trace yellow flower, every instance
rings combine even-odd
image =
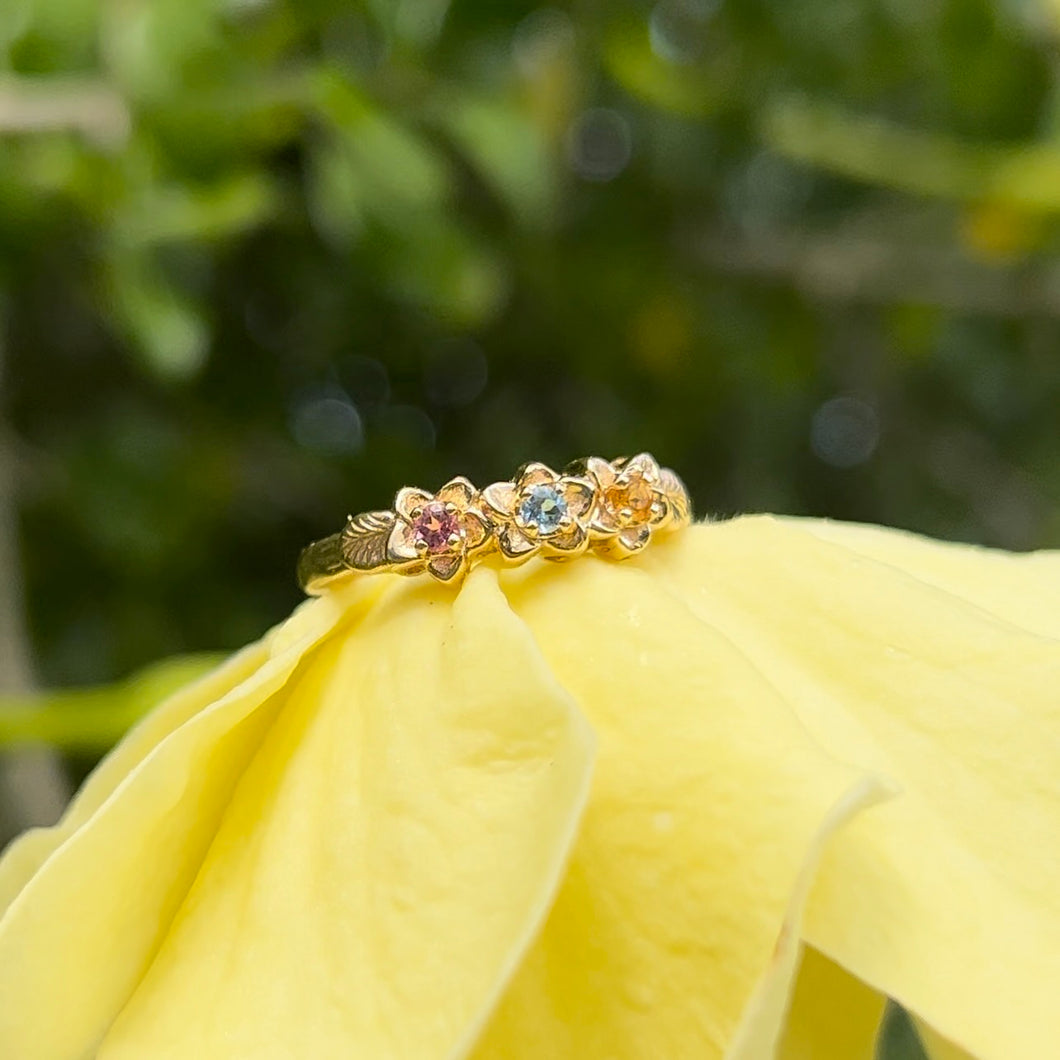
[[[271,1057],[523,1060],[684,1058],[868,1060],[885,993],[897,998],[920,1019],[938,1057],[968,1054],[988,1060],[1042,1060],[1057,1053],[1060,966],[1060,553],[1014,556],[850,525],[754,517],[689,528],[622,565],[589,556],[569,565],[476,566],[458,593],[425,580],[363,578],[306,605],[264,639],[158,707],[100,764],[57,827],[24,835],[0,861],[0,1053],[17,1060]]]

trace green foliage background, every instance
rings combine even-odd
[[[568,6],[460,0],[6,0],[0,7],[0,311],[3,453],[16,482],[21,574],[38,678],[52,686],[112,680],[169,653],[232,648],[257,635],[297,603],[293,561],[304,542],[337,528],[346,512],[386,505],[399,484],[437,485],[454,472],[488,483],[528,460],[650,449],[686,477],[702,514],[768,509],[894,524],[945,537],[1021,549],[1060,544],[1060,268],[1056,256],[1060,206],[1059,7],[1051,0],[664,0],[589,0]],[[127,717],[73,697],[83,727],[67,742],[99,749]]]
[[[48,684],[112,678],[174,650],[230,648],[256,635],[298,600],[290,571],[301,544],[337,527],[348,510],[384,505],[402,482],[435,486],[454,471],[488,482],[525,460],[650,449],[686,476],[702,513],[770,509],[896,524],[944,536],[1024,549],[1060,542],[1060,379],[1056,216],[1060,201],[1055,10],[1041,2],[969,0],[662,0],[653,6],[612,0],[551,7],[437,0],[7,0],[0,14],[0,304],[7,351],[2,398],[18,473],[24,570],[36,660]]]

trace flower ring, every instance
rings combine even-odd
[[[522,466],[513,481],[493,483],[484,490],[482,496],[497,527],[497,538],[500,549],[508,560],[522,561],[540,551],[549,558],[566,558],[585,552],[589,544],[589,520],[600,496],[594,481],[587,478],[557,473],[542,463],[533,462]]]
[[[458,583],[476,561],[498,553],[511,565],[538,555],[551,559],[568,559],[592,549],[611,558],[623,559],[645,548],[655,532],[676,530],[690,523],[692,516],[688,492],[677,475],[645,454],[609,461],[594,456],[576,462],[559,474],[539,461],[525,464],[511,481],[496,482],[479,492],[467,478],[455,477],[435,493],[409,486],[397,492],[392,509],[365,512],[348,518],[344,530],[304,548],[298,563],[298,579],[305,592],[317,594],[353,573],[391,572],[406,575],[426,573],[441,582]]]
[[[434,495],[414,487],[402,487],[395,499],[396,520],[388,538],[388,555],[397,563],[402,563],[401,573],[414,573],[413,568],[422,563],[433,577],[441,581],[448,581],[466,572],[472,556],[488,543],[491,533],[490,525],[479,507],[479,496],[475,488],[466,478],[458,477],[451,480]]]
[[[592,456],[583,462],[585,473],[592,478],[599,492],[600,500],[594,511],[590,526],[592,538],[597,549],[623,558],[641,550],[650,542],[653,532],[664,529],[675,521],[688,520],[687,494],[674,473],[662,468],[650,454],[642,453],[630,458],[622,458],[609,462]],[[582,464],[576,464],[573,469],[581,470]]]

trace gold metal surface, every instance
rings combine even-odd
[[[691,503],[685,486],[672,470],[660,467],[649,453],[607,461],[593,456],[572,463],[561,474],[538,462],[525,464],[510,481],[494,483],[479,492],[465,477],[453,479],[435,493],[407,486],[397,492],[393,509],[350,515],[343,530],[306,547],[298,560],[298,581],[305,592],[315,595],[357,573],[427,574],[440,581],[457,584],[472,566],[486,556],[500,554],[512,566],[538,555],[551,560],[567,560],[590,551],[615,559],[628,558],[647,546],[655,534],[674,532],[692,521]]]

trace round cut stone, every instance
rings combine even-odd
[[[449,538],[454,535],[460,535],[460,525],[456,514],[448,511],[442,502],[435,501],[427,504],[413,521],[412,526],[415,542],[426,544],[428,552],[435,554],[449,551]]]
[[[566,501],[558,489],[551,485],[540,484],[531,487],[525,496],[519,508],[519,519],[525,525],[536,525],[539,534],[547,536],[559,530],[568,510]]]
[[[653,493],[651,485],[641,476],[637,475],[626,481],[619,481],[612,485],[604,494],[604,503],[616,521],[625,526],[642,524],[649,521],[652,515]]]

